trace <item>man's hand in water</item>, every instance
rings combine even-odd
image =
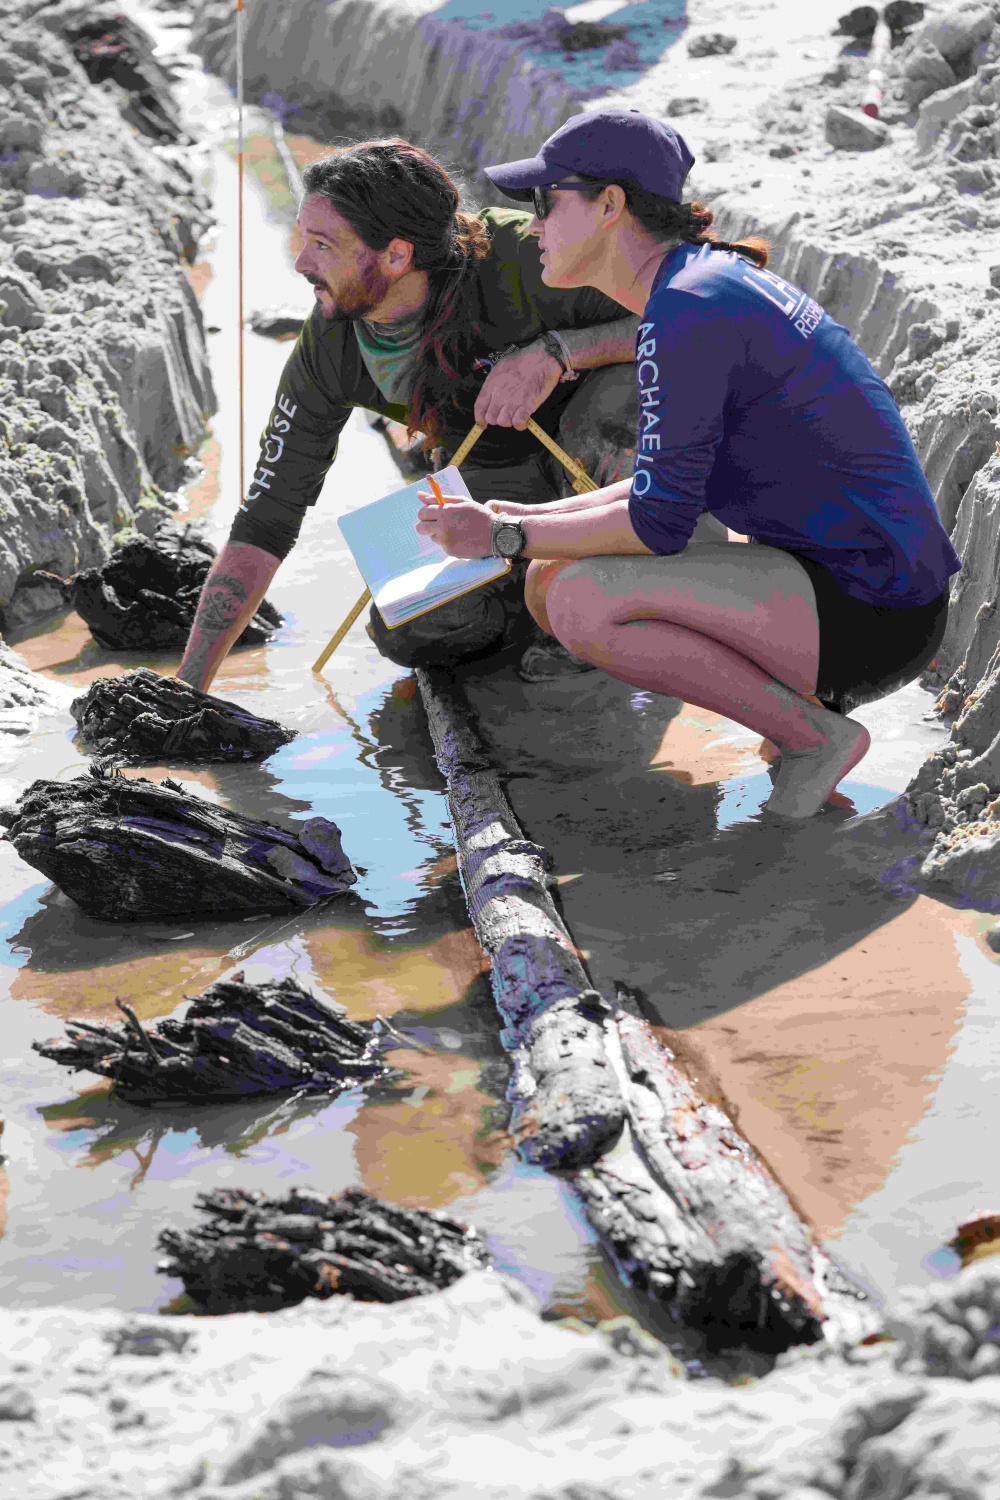
[[[487,376],[475,405],[475,422],[485,426],[510,426],[523,431],[529,419],[555,389],[563,372],[558,360],[541,348],[532,345],[523,352],[504,358],[496,364]]]
[[[460,497],[444,496],[444,504],[438,503],[429,491],[419,491],[419,497],[423,502],[416,528],[418,533],[430,536],[450,555],[463,558],[480,558],[490,556],[493,515],[476,502]]]

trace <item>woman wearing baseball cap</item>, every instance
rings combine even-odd
[[[500,502],[425,507],[419,525],[456,556],[498,555],[535,559],[526,584],[528,604],[539,623],[574,653],[622,680],[717,711],[770,739],[782,754],[768,810],[798,819],[814,814],[869,748],[869,733],[843,713],[910,682],[934,658],[946,626],[949,578],[961,565],[941,524],[910,438],[888,389],[846,332],[804,292],[767,270],[767,247],[761,241],[721,242],[711,235],[712,212],[680,198],[693,159],[683,139],[668,125],[634,111],[612,108],[576,116],[546,141],[535,157],[486,169],[505,195],[532,203],[547,285],[596,288],[642,316],[635,357],[640,412],[634,477],[587,496],[528,508]],[[690,541],[698,518],[705,510],[757,546]]]

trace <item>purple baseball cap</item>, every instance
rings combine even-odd
[[[669,125],[636,110],[615,106],[575,115],[546,140],[535,157],[484,168],[486,175],[504,195],[521,200],[528,199],[533,188],[551,186],[579,174],[600,179],[632,181],[646,191],[678,201],[694,159],[684,139]]]

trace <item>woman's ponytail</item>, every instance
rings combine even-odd
[[[767,267],[770,247],[766,240],[757,236],[746,236],[734,242],[722,241],[712,227],[715,217],[713,211],[700,201],[683,203],[643,190],[629,180],[617,180],[615,184],[624,190],[628,210],[644,230],[663,240],[675,240],[739,254],[761,269]],[[609,182],[592,178],[590,190],[586,196],[596,198]]]

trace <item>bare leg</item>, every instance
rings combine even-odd
[[[807,817],[818,811],[834,788],[867,751],[871,739],[862,725],[831,713],[806,698],[815,689],[818,660],[818,629],[813,592],[807,574],[794,559],[776,549],[707,545],[672,558],[608,557],[532,569],[528,601],[535,615],[568,649],[628,683],[675,696],[732,718],[775,742],[783,756],[768,809],[788,816]]]
[[[525,581],[525,602],[536,623],[550,635],[555,635],[548,618],[545,602],[548,589],[559,573],[573,564],[563,561],[532,561],[529,566]]]

